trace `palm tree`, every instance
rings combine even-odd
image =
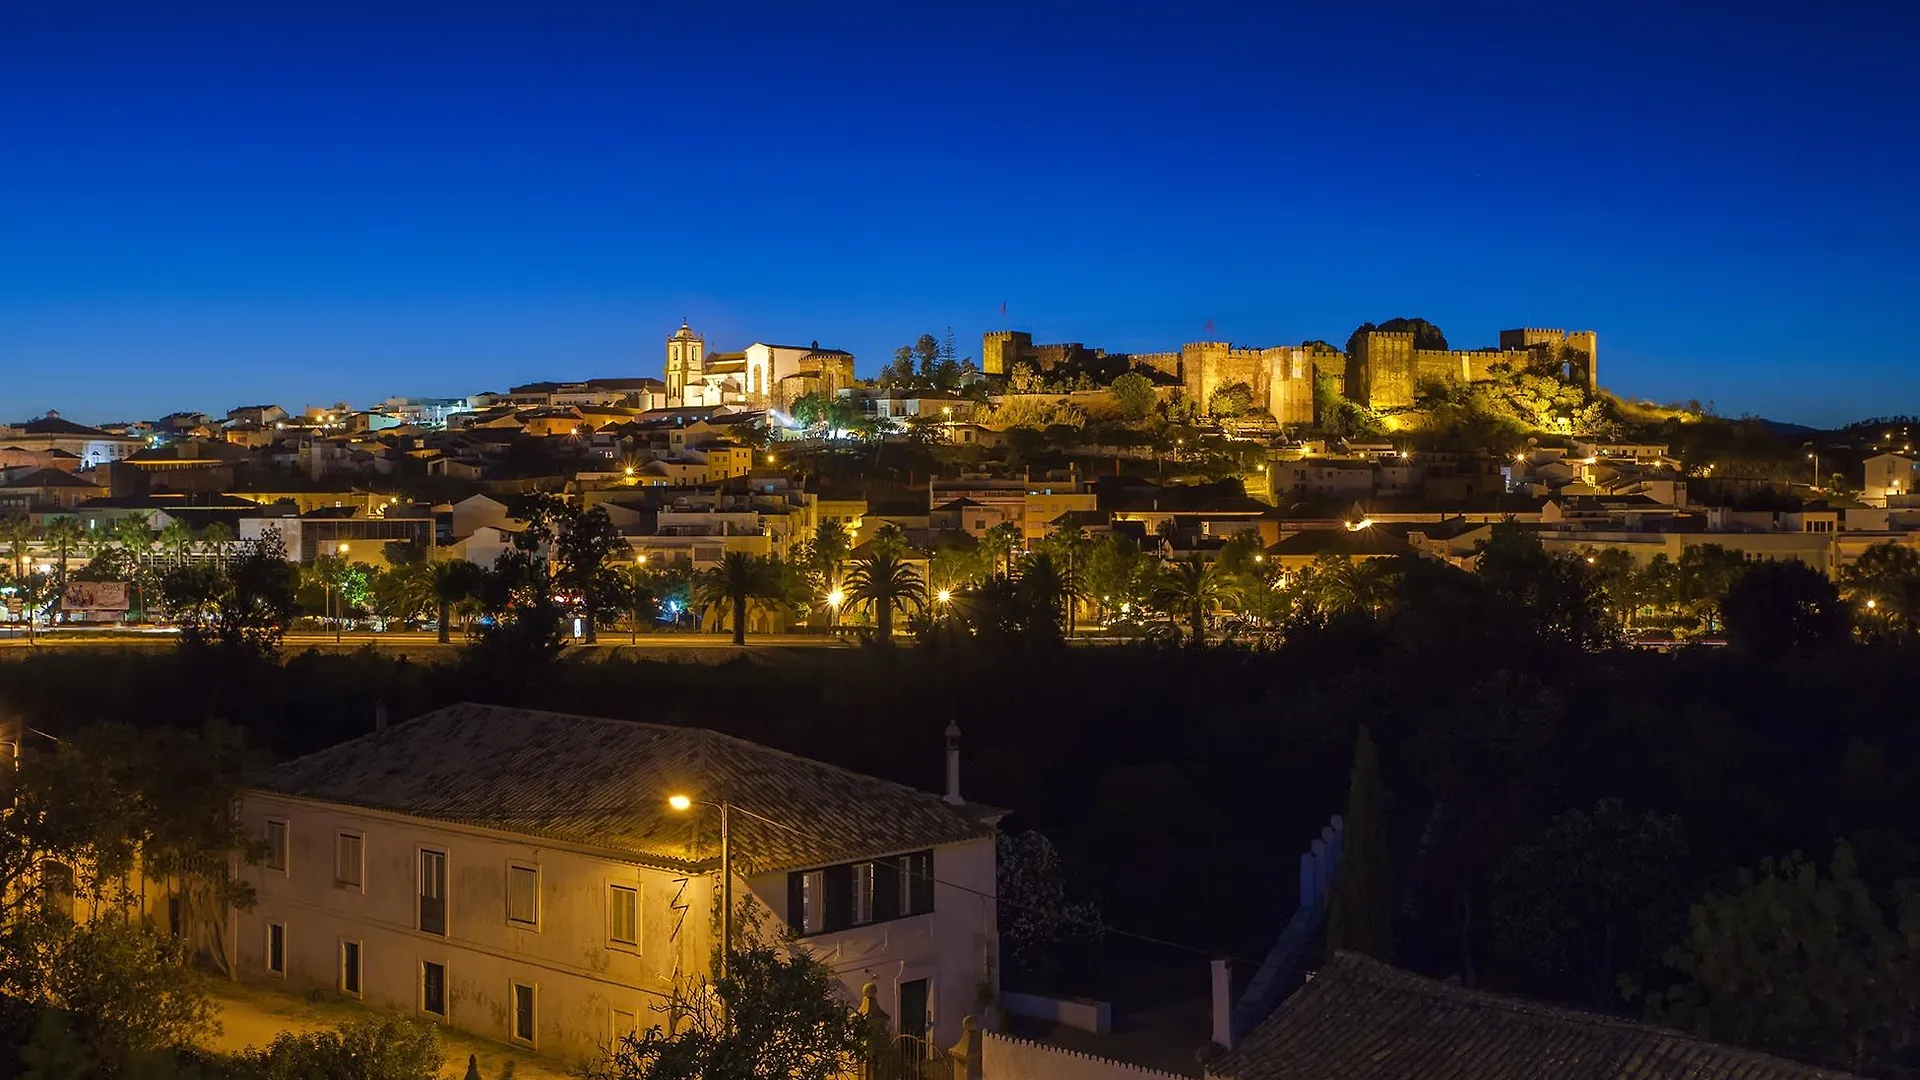
[[[207,553],[225,563],[228,553],[228,546],[235,538],[233,531],[225,523],[216,521],[207,525],[203,531],[200,544]]]
[[[86,535],[86,531],[77,518],[63,516],[48,521],[43,531],[45,541],[54,547],[58,561],[59,570],[56,587],[55,610],[63,611],[69,559],[74,549],[80,546]]]
[[[620,588],[620,593],[629,618],[630,645],[637,644],[637,631],[644,619],[652,618],[660,603],[654,587],[654,574],[640,558],[636,557],[633,561],[621,565],[616,572]]]
[[[1011,522],[1003,522],[986,530],[981,539],[982,544],[999,564],[1000,573],[1011,576],[1012,554],[1020,548],[1023,538],[1022,532],[1019,526]]]
[[[155,535],[144,517],[130,516],[116,521],[112,528],[114,540],[127,552],[134,588],[136,609],[144,617],[142,583],[146,564],[150,557]]]
[[[697,585],[696,600],[702,611],[714,608],[731,611],[733,642],[736,646],[745,646],[746,623],[749,603],[757,599],[771,599],[779,597],[781,582],[777,569],[769,559],[731,550],[725,554],[720,564],[702,574]]]
[[[898,556],[905,551],[907,544],[906,535],[903,529],[896,523],[889,522],[880,526],[875,532],[869,544],[869,549],[872,553]]]
[[[1189,621],[1193,644],[1199,646],[1205,643],[1205,618],[1208,613],[1230,599],[1233,589],[1226,575],[1214,564],[1194,555],[1172,565],[1164,572],[1155,594],[1157,603],[1171,614],[1185,614]]]
[[[481,570],[477,565],[464,559],[448,559],[433,564],[431,586],[433,598],[437,605],[438,622],[437,639],[440,644],[450,644],[450,619],[453,607],[472,596],[478,588]]]
[[[24,580],[28,545],[35,539],[37,531],[30,518],[24,513],[17,513],[0,520],[0,542],[7,543],[13,564],[13,572],[16,580]]]
[[[158,541],[163,551],[167,552],[173,562],[177,563],[183,561],[192,550],[194,541],[190,528],[182,521],[175,519],[168,522],[159,533]]]
[[[846,580],[847,600],[872,611],[881,643],[891,642],[892,616],[895,608],[903,612],[924,607],[927,597],[926,587],[918,572],[893,552],[877,551],[857,560]]]

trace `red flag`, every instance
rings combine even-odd
[[[1214,320],[1210,317],[1207,321],[1205,327],[1205,333],[1210,339],[1215,331],[1215,327]]]
[[[1000,306],[1000,315],[1004,318],[1007,314],[1007,305],[1004,301]]]

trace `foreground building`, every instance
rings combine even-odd
[[[707,972],[718,935],[718,809],[670,809],[670,795],[730,805],[736,896],[762,912],[769,932],[789,928],[838,975],[851,1002],[869,982],[902,1034],[954,1041],[963,1017],[997,998],[998,941],[993,902],[995,812],[909,788],[704,730],[469,704],[442,709],[277,767],[243,796],[243,819],[270,852],[245,870],[259,903],[236,916],[239,977],[299,992],[331,990],[374,1006],[567,1059],[591,1059],[611,1037],[662,1023],[675,985]],[[949,784],[957,788],[957,750],[949,750]]]
[[[1207,1066],[1207,1076],[1216,1080],[1517,1080],[1701,1080],[1708,1077],[1747,1080],[1842,1080],[1843,1074],[1711,1042],[1668,1029],[1471,990],[1418,977],[1356,954],[1339,953],[1233,1050]]]

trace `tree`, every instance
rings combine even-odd
[[[1699,544],[1685,547],[1674,564],[1674,598],[1681,613],[1709,634],[1721,630],[1721,603],[1735,581],[1744,573],[1748,561],[1744,555],[1716,544]]]
[[[1507,960],[1549,985],[1570,978],[1582,990],[1590,1007],[1604,1011],[1618,1004],[1620,976],[1644,979],[1667,947],[1681,938],[1686,926],[1686,847],[1677,818],[1651,813],[1629,813],[1619,799],[1605,799],[1590,811],[1574,809],[1552,819],[1538,837],[1513,849],[1498,872],[1493,917],[1498,948]]]
[[[903,613],[923,608],[927,600],[926,587],[918,572],[895,553],[877,550],[870,555],[857,559],[846,580],[846,595],[848,602],[866,608],[874,617],[879,640],[884,644],[891,642],[893,612],[897,609]]]
[[[1146,603],[1152,598],[1153,570],[1151,562],[1132,539],[1122,534],[1111,532],[1092,545],[1086,555],[1083,578],[1088,595],[1101,605],[1103,618],[1111,619],[1123,605],[1128,608]]]
[[[1188,620],[1193,646],[1205,645],[1207,615],[1227,602],[1233,591],[1228,577],[1214,564],[1195,554],[1168,567],[1155,589],[1155,602],[1171,615],[1183,616]]]
[[[1774,659],[1790,651],[1813,650],[1843,643],[1849,637],[1850,617],[1832,583],[1821,573],[1797,561],[1761,561],[1753,564],[1733,583],[1722,603],[1729,645],[1747,651],[1763,659]]]
[[[1764,1049],[1857,1072],[1904,1063],[1920,1031],[1920,900],[1908,882],[1895,895],[1893,915],[1859,876],[1852,846],[1839,842],[1827,875],[1797,854],[1762,860],[1758,873],[1742,870],[1735,891],[1710,893],[1693,906],[1689,937],[1668,955],[1668,963],[1685,980],[1669,991],[1647,995],[1655,1019],[1713,1040]]]
[[[450,623],[455,606],[473,597],[483,575],[481,568],[464,559],[447,559],[431,564],[431,590],[437,609],[437,639],[440,644],[450,644]]]
[[[1002,522],[987,529],[981,537],[981,544],[999,565],[1001,574],[1011,574],[1013,554],[1024,546],[1024,537],[1020,526],[1012,522]]]
[[[699,978],[675,987],[671,1004],[661,1010],[677,1021],[651,1026],[643,1034],[623,1036],[604,1059],[588,1066],[583,1075],[589,1080],[832,1080],[855,1073],[869,1038],[860,1016],[839,997],[836,976],[825,964],[802,950],[783,953],[761,943],[732,951],[726,977],[709,982]]]
[[[44,541],[55,549],[58,572],[54,589],[54,606],[56,611],[63,611],[68,577],[68,563],[73,551],[80,546],[87,532],[77,518],[63,516],[47,521],[43,530]]]
[[[1851,604],[1866,636],[1907,637],[1920,625],[1920,551],[1904,544],[1888,542],[1869,546],[1856,560],[1839,571],[1837,582],[1844,598]]]
[[[637,644],[637,634],[642,625],[655,618],[661,605],[661,598],[655,583],[655,576],[639,558],[620,566],[617,574],[622,605],[629,619],[630,644]]]
[[[1244,382],[1235,382],[1218,386],[1208,398],[1208,413],[1216,417],[1231,418],[1242,416],[1252,411],[1255,404],[1252,389]]]
[[[182,520],[174,519],[168,521],[158,534],[158,544],[175,564],[185,561],[194,548],[194,538],[191,530]]]
[[[374,573],[367,592],[371,610],[386,626],[396,623],[408,628],[435,608],[436,601],[432,569],[425,562],[401,562]]]
[[[1059,968],[1059,949],[1072,942],[1098,940],[1102,935],[1101,915],[1096,904],[1070,899],[1060,855],[1051,841],[1039,831],[1029,830],[1017,833],[1001,832],[996,839],[996,893],[999,903],[998,923],[1010,973],[1029,979],[1044,979]]]
[[[820,592],[830,592],[839,582],[841,565],[852,549],[852,540],[844,522],[838,519],[829,519],[819,523],[808,552],[809,569],[815,574]]]
[[[148,567],[154,542],[154,533],[146,519],[136,516],[130,516],[117,520],[113,526],[114,539],[126,553],[133,568],[133,598],[135,610],[139,618],[145,616],[143,584],[148,575]]]
[[[1356,952],[1390,961],[1393,947],[1393,900],[1381,781],[1376,751],[1367,726],[1361,725],[1356,739],[1354,763],[1350,776],[1349,799],[1342,829],[1342,848],[1331,891],[1326,931],[1328,947]]]
[[[263,1050],[250,1050],[242,1057],[242,1064],[256,1080],[437,1080],[442,1074],[443,1052],[439,1035],[433,1026],[394,1016],[349,1017],[335,1030],[303,1033],[282,1032]]]
[[[277,535],[253,546],[247,553],[223,565],[203,562],[183,562],[168,570],[160,583],[163,595],[181,630],[181,646],[192,651],[214,649],[230,658],[268,659],[277,654],[283,632],[296,613],[297,570],[286,559]]]
[[[703,611],[717,608],[730,611],[734,646],[744,646],[749,605],[756,600],[773,600],[780,596],[780,576],[777,568],[769,558],[752,556],[740,551],[728,551],[723,557],[721,563],[701,575],[696,592],[696,602]]]
[[[596,627],[604,601],[618,588],[607,567],[615,555],[630,549],[603,507],[597,506],[582,513],[569,514],[553,545],[556,562],[555,582],[579,596],[585,615],[585,637],[588,644],[597,643]]]
[[[1546,552],[1538,535],[1511,522],[1496,523],[1478,549],[1478,575],[1489,597],[1531,635],[1583,649],[1611,642],[1619,631],[1601,591],[1599,577],[1582,555]]]
[[[1145,376],[1136,372],[1128,372],[1115,379],[1109,388],[1118,405],[1122,418],[1130,422],[1136,422],[1145,419],[1151,412],[1157,399],[1153,383]]]

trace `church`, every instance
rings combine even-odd
[[[733,405],[749,408],[787,410],[796,399],[813,392],[832,396],[854,384],[854,356],[838,349],[822,349],[816,341],[808,346],[790,346],[755,342],[739,352],[707,353],[704,338],[684,322],[666,341],[665,380],[669,407]]]

